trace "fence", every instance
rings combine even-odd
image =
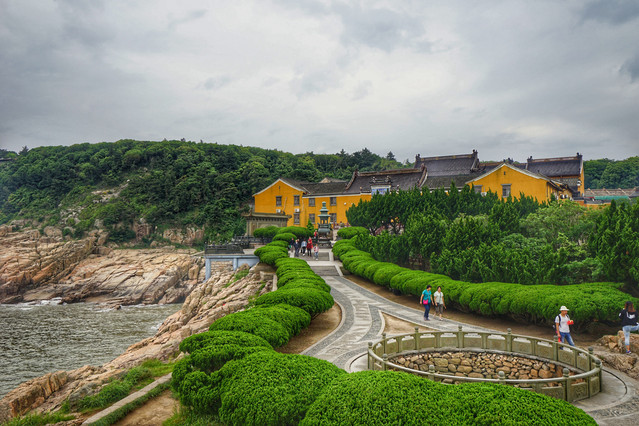
[[[414,333],[388,337],[384,333],[381,340],[368,343],[368,370],[397,370],[419,375],[437,381],[451,379],[457,382],[489,382],[511,385],[571,402],[591,397],[600,392],[602,385],[602,374],[601,361],[593,355],[593,348],[586,350],[549,340],[514,334],[508,328],[508,333],[463,331],[460,325],[457,332],[419,331],[416,326]],[[500,353],[553,362],[564,367],[562,377],[539,379],[506,379],[504,372],[500,370],[498,379],[453,376],[436,372],[433,365],[429,365],[429,371],[416,370],[392,363],[387,358],[402,354],[408,354],[418,352],[479,350]],[[570,375],[571,369],[579,374]],[[556,383],[559,386],[549,386]]]

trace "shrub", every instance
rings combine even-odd
[[[512,387],[495,384],[461,384],[450,386],[427,380],[407,373],[390,371],[365,371],[339,376],[326,386],[321,394],[310,407],[300,425],[339,424],[381,425],[394,424],[408,425],[443,424],[564,424],[595,425],[594,420],[580,409],[564,401]]]
[[[289,332],[291,337],[298,334],[302,329],[307,327],[310,324],[311,318],[310,314],[304,309],[291,304],[279,303],[264,304],[264,306],[260,306],[256,301],[256,307],[251,310],[262,313],[273,320],[284,326]],[[277,294],[282,292],[279,290],[278,291],[266,294]]]
[[[361,234],[365,235],[369,235],[370,234],[367,228],[355,226],[351,227],[349,227],[340,229],[337,233],[338,237],[345,239],[350,239],[356,236]]]
[[[297,239],[296,235],[292,233],[284,232],[285,233],[280,233],[276,234],[273,238],[273,241],[283,241],[287,242],[287,246],[291,240],[296,239]]]
[[[314,233],[308,229],[304,227],[296,226],[291,226],[287,227],[280,228],[277,235],[284,233],[290,233],[294,234],[297,238],[308,238]]]
[[[270,347],[267,341],[258,336],[240,331],[208,331],[202,333],[196,334],[186,338],[181,342],[179,347],[182,352],[190,353],[207,346],[227,344],[233,344],[246,347],[253,346],[257,346]]]
[[[288,253],[287,246],[283,246],[282,244],[275,241],[255,250],[254,254],[259,257],[261,262],[266,263],[270,265],[275,265],[276,261],[279,259],[288,257]]]
[[[271,238],[275,236],[279,230],[280,228],[276,226],[272,225],[273,226],[268,226],[263,228],[259,228],[254,231],[253,234],[255,237],[262,238]]]
[[[282,303],[298,307],[309,313],[313,317],[330,309],[334,303],[333,297],[327,292],[310,288],[289,288],[285,287],[274,292],[264,294],[255,300],[255,305],[276,305]]]
[[[291,336],[289,330],[281,324],[269,317],[263,310],[250,309],[248,310],[227,315],[215,321],[208,329],[212,331],[216,330],[239,331],[254,334],[264,339],[275,348],[283,345],[288,342]]]
[[[296,288],[309,288],[318,290],[330,293],[331,287],[322,280],[311,279],[305,278],[296,278],[289,280],[283,285],[278,282],[278,288],[285,288],[288,290]]]
[[[219,406],[219,415],[222,422],[229,425],[273,425],[296,424],[303,418],[308,408],[315,400],[325,386],[337,377],[345,375],[344,371],[326,361],[302,355],[289,355],[272,352],[252,354],[241,360],[230,362],[211,376],[211,382],[218,390],[219,399],[207,402],[209,406]]]
[[[370,279],[377,284],[385,285],[402,293],[419,296],[429,283],[434,289],[440,284],[449,304],[482,315],[505,315],[517,320],[543,324],[553,322],[560,306],[565,305],[571,309],[571,319],[576,321],[575,328],[579,329],[594,321],[616,322],[618,312],[626,300],[632,300],[634,304],[639,303],[639,299],[631,297],[620,290],[620,284],[608,283],[590,283],[560,286],[554,285],[526,285],[496,282],[475,283],[453,280],[444,275],[412,270],[394,265],[374,260],[370,254],[355,248],[349,241],[338,248],[344,267],[352,273]]]

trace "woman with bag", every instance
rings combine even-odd
[[[622,329],[624,333],[626,350],[627,355],[631,353],[630,348],[630,332],[635,331],[639,331],[639,326],[637,322],[637,314],[633,305],[632,301],[627,301],[623,310],[619,314],[621,321]]]
[[[424,319],[425,321],[429,321],[429,314],[430,308],[432,304],[432,295],[431,290],[432,286],[428,285],[426,289],[422,292],[420,299],[420,304],[423,304],[425,310],[424,315]]]

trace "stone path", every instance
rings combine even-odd
[[[323,277],[332,288],[331,293],[342,310],[342,319],[340,324],[332,333],[302,353],[324,359],[349,372],[359,371],[367,369],[367,353],[368,342],[380,339],[384,326],[383,313],[438,331],[457,331],[460,325],[467,331],[496,331],[447,319],[442,320],[432,319],[426,323],[423,319],[423,310],[416,305],[415,309],[393,302],[357,285],[342,276],[339,262],[333,262],[332,258],[328,261],[308,260],[309,264],[314,271]],[[617,371],[604,368],[603,391],[594,397],[574,404],[588,413],[601,425],[635,425],[639,423],[639,382]]]

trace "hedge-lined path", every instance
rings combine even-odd
[[[423,321],[423,310],[404,306],[389,300],[362,287],[343,277],[340,263],[332,261],[332,252],[330,261],[306,259],[310,266],[318,274],[332,287],[331,293],[342,311],[342,318],[338,327],[330,334],[302,353],[326,360],[347,371],[353,372],[367,369],[367,343],[381,338],[384,328],[384,319],[382,313],[437,331],[457,331],[460,324],[464,330],[474,331],[497,332],[496,330],[476,326],[445,318],[441,321],[435,319],[431,312],[431,321]],[[588,413],[601,425],[636,425],[639,417],[639,382],[617,371],[604,368],[603,391],[594,397],[574,404]]]

